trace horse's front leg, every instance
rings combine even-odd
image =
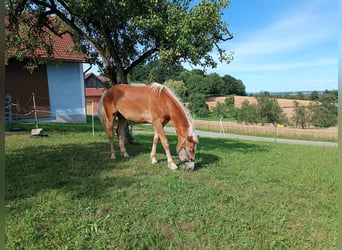
[[[157,145],[159,140],[159,136],[157,132],[156,131],[155,129],[154,135],[152,148],[150,156],[151,156],[151,162],[152,164],[156,164],[158,162],[156,158],[156,153]]]
[[[157,134],[158,133],[160,139],[163,147],[165,151],[167,158],[168,163],[168,167],[172,170],[177,170],[178,168],[176,164],[175,164],[173,160],[170,152],[168,140],[167,140],[163,126],[161,123],[156,123],[154,124],[155,128]]]

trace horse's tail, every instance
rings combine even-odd
[[[98,104],[97,114],[102,124],[105,125],[107,122],[107,118],[105,110],[103,104],[103,99],[107,92],[107,90],[105,90],[102,94],[101,98]]]

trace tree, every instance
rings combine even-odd
[[[337,116],[338,110],[336,106],[335,107],[323,103],[321,104],[318,103],[311,106],[312,113],[311,122],[314,126],[319,127],[325,128],[329,127],[334,126],[337,124]]]
[[[189,103],[189,108],[193,114],[194,114],[200,117],[207,117],[209,112],[209,109],[207,104],[206,103],[206,97],[204,94],[196,92],[192,92],[194,93],[191,93],[188,99]]]
[[[199,93],[205,96],[205,98],[209,97],[210,95],[210,87],[208,83],[207,85],[206,77],[201,75],[202,74],[192,74],[192,75],[188,77],[185,83],[189,95],[193,94],[194,93]]]
[[[225,95],[224,88],[224,82],[220,76],[216,73],[212,73],[205,77],[205,82],[208,87],[208,93],[206,93],[210,96],[214,96]]]
[[[314,101],[318,101],[319,99],[319,95],[318,91],[312,91],[309,97],[310,100]]]
[[[225,84],[224,87],[225,94],[223,95],[229,95],[236,94],[234,95],[246,96],[245,87],[242,81],[240,80],[238,80],[233,77],[229,75],[224,75],[222,78]]]
[[[317,127],[328,127],[335,126],[337,123],[338,109],[338,92],[336,91],[330,91],[326,90],[326,92],[325,90],[320,98],[320,103],[317,102],[310,107],[312,111],[312,115],[311,120],[312,124]]]
[[[181,62],[186,62],[203,67],[215,67],[217,63],[211,53],[215,47],[218,53],[218,60],[222,62],[229,62],[233,56],[219,46],[219,42],[229,40],[233,38],[232,34],[228,31],[226,23],[221,20],[222,10],[229,5],[229,0],[214,0],[210,1],[204,0],[195,5],[188,0],[116,0],[105,0],[101,1],[93,0],[8,0],[6,4],[6,12],[9,22],[7,29],[11,32],[6,32],[6,51],[26,45],[26,52],[21,54],[12,53],[7,58],[12,56],[21,59],[33,52],[36,48],[35,41],[40,41],[46,51],[50,51],[53,41],[47,42],[42,34],[47,31],[52,32],[60,36],[66,32],[70,33],[84,51],[89,55],[92,63],[96,63],[111,79],[113,83],[121,82],[126,84],[128,74],[138,65],[156,57],[160,59],[164,64],[173,64]],[[19,29],[28,24],[29,37]]]
[[[293,114],[292,119],[295,123],[296,128],[299,124],[300,125],[302,129],[303,129],[309,125],[311,120],[311,113],[309,110],[309,109],[302,105],[300,105],[298,101],[294,101],[294,116]]]
[[[283,110],[282,109],[275,98],[270,97],[270,94],[267,92],[265,92],[264,95],[257,97],[258,104],[258,108],[262,124],[267,123],[274,123],[274,122],[278,123],[283,121],[285,117],[283,114]]]
[[[184,82],[182,81],[166,80],[168,81],[165,81],[164,85],[167,86],[173,90],[176,94],[178,96],[184,100],[186,98],[187,88],[185,86]]]
[[[224,103],[217,102],[216,106],[213,109],[212,113],[218,118],[226,118],[228,109],[227,108],[226,104]]]
[[[256,123],[260,122],[260,114],[258,108],[258,106],[254,104],[250,104],[246,99],[245,101],[243,101],[241,108],[236,110],[237,114],[237,118],[238,122],[252,123]]]

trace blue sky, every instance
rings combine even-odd
[[[338,48],[337,27],[338,1],[330,0],[293,0],[283,1],[261,0],[256,1],[242,0],[231,0],[230,7],[224,11],[223,19],[229,24],[229,29],[234,35],[234,39],[221,44],[226,50],[234,52],[234,60],[229,64],[219,64],[217,68],[208,70],[207,73],[216,72],[222,75],[229,74],[234,77],[242,80],[248,93],[264,91],[276,92],[283,91],[303,91],[333,89],[338,89]]]
[[[327,90],[338,89],[338,38],[337,34],[338,0],[290,0],[286,1],[268,0],[251,1],[247,0],[231,0],[230,7],[224,10],[223,20],[228,23],[230,32],[234,33],[234,39],[220,44],[223,49],[234,52],[234,60],[229,64],[220,64],[214,69],[207,69],[206,73],[216,72],[222,76],[227,74],[243,81],[248,93],[264,91],[274,92],[287,91],[298,91]],[[91,71],[97,73],[96,66]],[[216,52],[211,54],[216,58]]]

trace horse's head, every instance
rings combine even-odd
[[[178,143],[176,148],[178,156],[183,165],[184,169],[193,171],[194,170],[195,162],[195,158],[197,145],[199,141],[198,139],[199,137],[195,134],[190,136],[190,135],[182,139],[180,139]]]

